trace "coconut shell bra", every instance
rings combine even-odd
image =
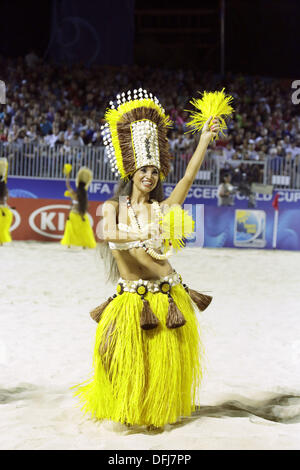
[[[128,250],[132,248],[143,248],[152,258],[160,260],[167,259],[173,252],[172,246],[165,254],[159,253],[154,249],[159,249],[163,248],[164,244],[162,236],[157,238],[151,238],[144,241],[140,240],[118,243],[113,242],[109,242],[109,246],[111,249],[122,250]],[[124,224],[118,224],[119,230],[126,231],[132,231],[138,234],[143,235],[145,228],[143,231],[142,229],[137,216],[134,211],[131,205],[130,198],[128,195],[127,200],[127,207],[129,216],[131,223],[130,225]],[[152,204],[154,211],[155,220],[154,225],[158,227],[162,218],[161,210],[158,202],[152,199]],[[146,224],[148,226],[153,224]]]

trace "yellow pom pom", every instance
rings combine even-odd
[[[71,197],[71,195],[70,191],[66,190],[64,193],[64,196],[67,197]]]
[[[201,99],[192,99],[190,102],[197,110],[187,110],[191,116],[191,121],[187,122],[187,127],[191,127],[190,131],[195,132],[200,131],[203,127],[206,121],[212,116],[212,120],[218,117],[219,123],[220,131],[224,136],[224,131],[227,127],[224,117],[227,118],[231,116],[234,110],[230,104],[233,99],[233,97],[224,93],[224,87],[222,91],[210,92],[204,91]]]
[[[189,215],[187,211],[183,210],[180,205],[173,205],[169,211],[165,214],[160,222],[162,226],[162,234],[164,241],[164,247],[166,252],[169,248],[170,242],[174,249],[178,250],[184,247],[183,239],[187,238],[193,234],[195,224],[193,218]]]
[[[67,163],[64,166],[64,173],[66,176],[69,175],[72,169],[72,165]]]

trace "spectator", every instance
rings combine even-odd
[[[287,152],[284,159],[283,164],[283,168],[284,174],[289,176],[291,175],[294,168],[294,161],[292,157],[292,153],[291,152]]]
[[[43,136],[44,136],[48,135],[51,130],[52,132],[52,124],[49,120],[46,113],[44,113],[42,118],[40,122],[40,128]]]
[[[73,137],[74,133],[71,125],[70,124],[64,134],[64,137],[65,141],[70,141]]]
[[[50,148],[53,148],[58,140],[60,139],[62,133],[60,132],[58,127],[56,123],[53,127],[53,132],[52,129],[46,137],[45,135],[44,141],[46,144],[50,146]]]
[[[239,168],[240,164],[240,155],[236,152],[232,155],[231,159],[228,162],[231,170],[236,170],[234,169]]]
[[[223,152],[225,156],[226,160],[231,160],[232,156],[236,153],[235,149],[233,148],[233,144],[232,142],[228,142],[226,146],[225,148],[224,146],[224,150]]]
[[[70,146],[73,147],[77,147],[84,146],[84,143],[82,138],[78,132],[74,132],[74,133],[73,137],[69,139]]]
[[[286,146],[285,150],[287,153],[291,153],[292,159],[294,160],[296,156],[300,154],[300,145],[299,147],[297,143],[294,139],[294,141],[288,143],[287,148]]]
[[[191,109],[189,101],[198,91],[218,89],[225,83],[227,92],[232,94],[235,99],[233,105],[236,111],[230,121],[225,135],[211,146],[210,158],[224,170],[237,170],[240,156],[259,162],[267,159],[263,155],[277,150],[269,156],[271,167],[280,171],[282,162],[290,162],[290,156],[285,160],[287,154],[292,153],[291,161],[295,162],[296,158],[300,153],[300,120],[299,111],[290,104],[290,89],[280,86],[280,81],[275,79],[271,81],[256,77],[243,77],[227,74],[220,87],[216,77],[203,73],[199,69],[185,71],[136,66],[120,68],[118,74],[112,67],[95,65],[88,69],[80,65],[68,66],[48,64],[39,59],[33,50],[22,59],[3,59],[3,80],[9,84],[7,91],[7,105],[0,109],[0,145],[21,145],[25,141],[33,144],[42,143],[56,149],[62,146],[62,153],[70,155],[73,146],[80,147],[87,145],[96,147],[104,144],[99,130],[108,100],[114,99],[117,93],[142,86],[150,91],[158,97],[173,120],[175,126],[168,136],[172,153],[181,155],[184,160],[188,161],[197,144],[197,135],[185,134],[187,121],[189,116],[185,109]]]
[[[29,143],[38,143],[38,141],[37,126],[33,124],[31,126],[30,124],[29,130],[27,130],[26,134],[28,138]]]
[[[233,206],[234,204],[234,189],[231,183],[231,175],[228,173],[224,174],[224,175],[222,183],[219,186],[217,191],[218,205],[219,206]]]
[[[248,152],[248,158],[246,159],[253,160],[258,160],[259,158],[258,152],[255,149],[255,144],[254,140],[250,139],[249,141]]]

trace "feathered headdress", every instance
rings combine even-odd
[[[92,171],[89,168],[85,167],[81,167],[78,172],[76,176],[76,187],[78,187],[80,182],[86,183],[85,184],[85,190],[87,191],[90,184],[91,184],[93,177]]]
[[[5,183],[7,182],[8,168],[8,162],[6,158],[0,158],[0,181],[4,181]]]
[[[110,109],[107,109],[105,116],[106,123],[102,128],[102,134],[104,143],[113,172],[117,174],[123,179],[128,179],[135,171],[144,166],[156,166],[160,171],[160,179],[165,179],[170,169],[170,160],[169,145],[167,137],[167,130],[171,125],[171,121],[155,96],[140,88],[132,92],[130,91],[117,95],[117,102],[110,101]]]

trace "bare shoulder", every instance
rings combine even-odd
[[[103,206],[107,207],[111,206],[115,208],[117,208],[119,206],[119,202],[117,201],[112,200],[108,200],[104,202],[103,205]]]
[[[113,212],[118,213],[119,211],[119,202],[117,201],[112,200],[108,200],[104,202],[102,207],[103,209],[103,211],[110,212],[110,213]]]

